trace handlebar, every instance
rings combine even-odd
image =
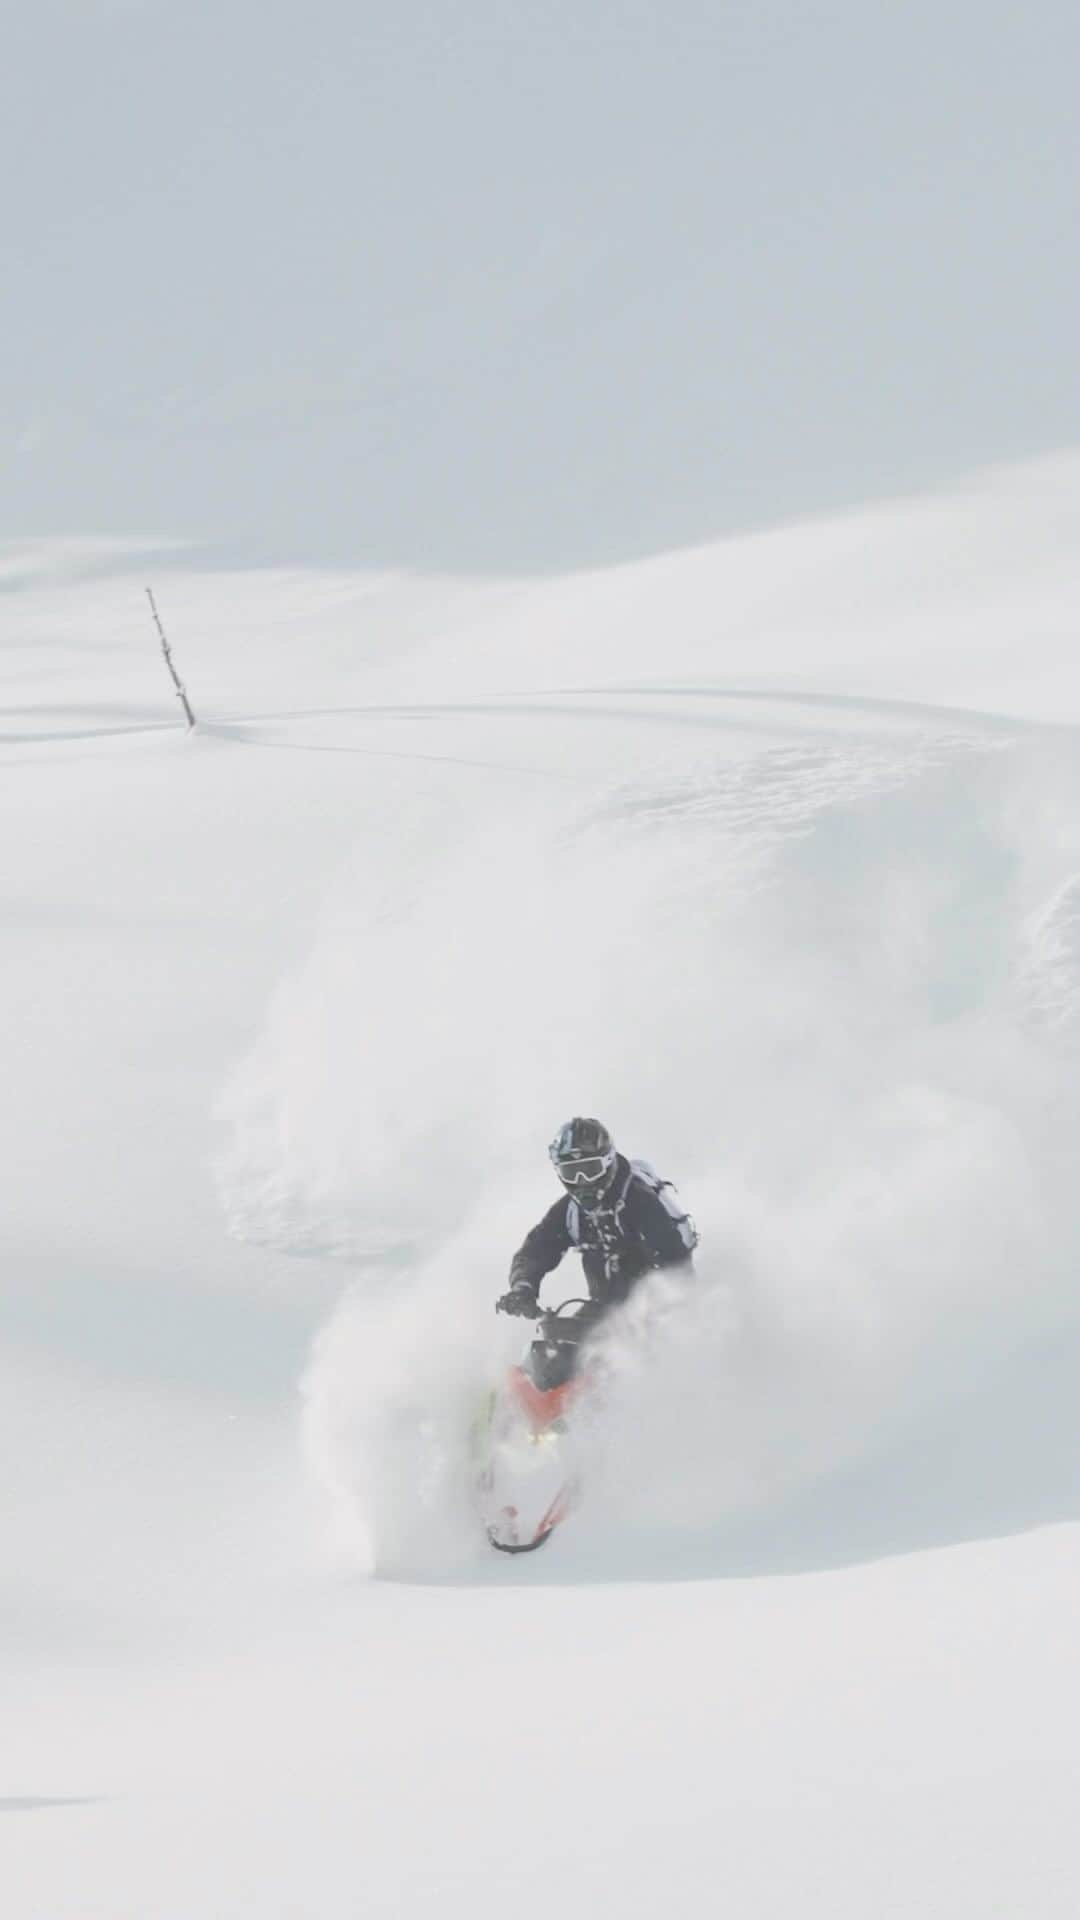
[[[582,1298],[573,1298],[562,1302],[557,1307],[541,1311],[536,1318],[542,1338],[552,1344],[577,1344],[583,1339],[597,1317],[599,1310],[593,1301]],[[575,1313],[566,1313],[569,1308],[581,1309]]]
[[[551,1344],[577,1344],[581,1341],[599,1316],[601,1310],[595,1301],[582,1297],[573,1297],[563,1301],[553,1308],[541,1308],[536,1300],[529,1297],[526,1303],[518,1304],[516,1296],[511,1294],[515,1304],[511,1307],[501,1299],[496,1304],[496,1310],[513,1312],[532,1321],[539,1329],[538,1337]]]

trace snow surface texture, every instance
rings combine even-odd
[[[14,1738],[0,1778],[3,1912],[14,1920],[188,1920],[374,1913],[654,1911],[657,1901],[736,1900],[742,1916],[1072,1916],[1076,1902],[1073,1614],[1078,1532],[1080,871],[1079,458],[989,474],[965,491],[589,576],[515,584],[153,571],[158,602],[201,722],[184,737],[125,554],[39,547],[6,556],[0,642],[8,675],[4,925],[10,1034],[8,1300],[1,1326],[8,1554],[0,1599]],[[623,1145],[675,1176],[703,1231],[692,1297],[659,1279],[605,1336],[610,1371],[581,1508],[535,1560],[497,1562],[478,1539],[466,1494],[466,1428],[483,1390],[522,1342],[491,1310],[516,1241],[554,1197],[544,1144],[569,1111],[599,1111]],[[570,1269],[546,1283],[552,1301],[579,1290]]]

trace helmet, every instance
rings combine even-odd
[[[609,1183],[615,1164],[615,1147],[608,1130],[597,1119],[575,1116],[560,1128],[549,1148],[549,1154],[559,1178],[568,1191],[587,1205],[601,1195]]]

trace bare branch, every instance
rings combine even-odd
[[[146,591],[159,637],[165,661],[184,711],[189,729],[193,729],[196,724],[196,719],[183,684],[176,669],[170,647],[157,609],[152,590],[147,586]]]

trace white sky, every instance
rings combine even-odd
[[[1080,439],[1078,216],[1080,16],[1070,0],[549,0],[184,0],[7,0],[0,94],[0,197],[7,263],[0,321],[0,536],[57,532],[189,535],[233,556],[482,568],[543,567],[620,557],[947,477],[986,460],[1039,452]]]

